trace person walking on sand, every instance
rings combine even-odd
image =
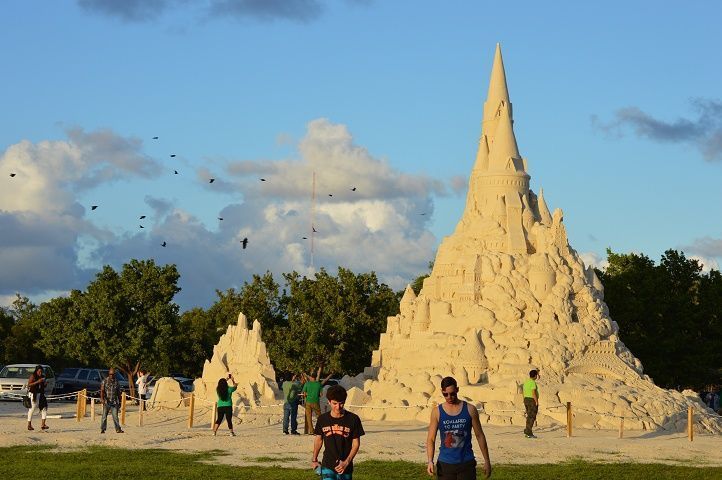
[[[326,394],[331,410],[319,416],[315,428],[315,434],[311,466],[320,474],[323,480],[352,480],[353,470],[353,460],[360,448],[360,437],[365,434],[360,418],[355,414],[344,409],[344,405],[347,398],[347,391],[341,385],[334,385],[329,388]],[[322,444],[325,450],[321,462],[317,461]]]
[[[109,412],[111,413],[115,428],[116,433],[124,433],[120,425],[118,417],[118,411],[121,400],[121,392],[119,383],[115,376],[115,370],[111,366],[106,377],[101,383],[100,390],[100,397],[103,408],[101,423],[101,434],[104,434],[107,426],[107,417]]]
[[[28,430],[34,430],[32,423],[32,416],[36,410],[40,410],[41,418],[41,429],[46,430],[49,428],[46,424],[48,402],[45,396],[45,388],[47,383],[41,365],[37,365],[28,380],[28,392],[31,402],[31,406],[28,410],[27,418],[28,422],[27,427]]]
[[[539,371],[535,369],[529,372],[529,379],[526,380],[523,385],[523,389],[524,403],[526,411],[526,424],[524,432],[526,438],[537,438],[533,433],[532,429],[534,425],[538,411],[539,399],[537,382]]]
[[[476,480],[476,462],[472,448],[471,432],[473,431],[484,459],[484,466],[485,478],[490,478],[492,470],[486,438],[480,423],[478,411],[475,406],[459,400],[458,395],[459,390],[456,380],[452,377],[444,377],[441,382],[441,392],[446,401],[432,410],[427,434],[426,449],[428,462],[427,467],[427,473],[432,477],[436,471],[437,478],[441,480]],[[434,465],[434,454],[437,431],[440,435],[440,444],[438,460]]]
[[[231,373],[229,371],[226,378],[219,379],[216,390],[217,396],[217,417],[216,422],[213,427],[213,435],[216,436],[219,427],[225,415],[227,421],[227,425],[230,431],[230,436],[235,436],[232,421],[233,407],[232,394],[237,390],[237,385]],[[230,380],[233,385],[229,387],[228,380]]]

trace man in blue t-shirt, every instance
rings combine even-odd
[[[428,461],[427,468],[428,475],[434,475],[435,466],[438,479],[447,480],[476,480],[476,463],[472,448],[471,432],[473,431],[484,459],[484,465],[485,479],[491,475],[491,464],[485,436],[480,423],[478,411],[475,406],[459,400],[458,395],[459,390],[456,380],[452,377],[444,377],[441,382],[441,392],[446,401],[432,410],[427,436],[426,448]],[[437,431],[441,437],[438,461],[434,466],[434,454]]]

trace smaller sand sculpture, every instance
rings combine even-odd
[[[156,409],[173,409],[182,406],[185,396],[178,381],[170,377],[163,377],[157,380],[153,389],[153,393],[148,403],[149,408]]]
[[[229,371],[239,385],[233,396],[234,414],[257,411],[261,407],[267,414],[283,412],[279,409],[264,408],[278,404],[282,397],[275,380],[275,371],[268,356],[265,344],[261,338],[261,327],[259,322],[254,320],[252,330],[248,329],[246,316],[239,312],[237,325],[229,325],[225,334],[223,334],[214,348],[211,360],[205,362],[202,377],[194,381],[196,398],[212,403],[217,400],[216,387],[219,379],[227,377]],[[253,415],[246,417],[252,419]]]

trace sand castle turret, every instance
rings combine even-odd
[[[616,428],[619,416],[628,417],[624,427],[634,429],[680,428],[685,424],[688,404],[701,411],[705,408],[692,392],[660,390],[644,372],[641,363],[625,346],[603,300],[603,289],[593,270],[587,268],[569,245],[561,208],[551,213],[541,190],[538,196],[531,190],[526,161],[521,157],[513,127],[513,113],[500,46],[496,47],[476,159],[471,174],[465,210],[453,234],[441,241],[432,271],[417,296],[407,287],[398,315],[389,318],[386,332],[381,335],[379,347],[373,354],[371,366],[360,376],[346,382],[364,389],[368,405],[398,407],[389,409],[364,409],[361,414],[371,418],[407,419],[411,418],[428,419],[428,406],[440,399],[437,389],[442,376],[453,375],[460,381],[462,396],[480,406],[483,420],[495,424],[524,424],[523,401],[516,387],[533,367],[542,370],[540,424],[564,423],[566,413],[559,406],[570,400],[580,409],[576,424],[583,428]],[[720,421],[703,416],[700,424],[709,431],[722,432]]]
[[[215,390],[219,379],[225,378],[228,372],[232,373],[239,387],[233,395],[234,405],[238,408],[245,406],[254,407],[258,405],[275,403],[276,399],[281,397],[277,387],[275,371],[268,356],[265,344],[261,338],[261,327],[259,322],[255,320],[250,331],[247,325],[247,319],[243,313],[239,313],[237,325],[230,325],[214,347],[212,358],[204,363],[202,376],[194,382],[195,387],[194,392],[197,397],[210,401],[216,401]]]

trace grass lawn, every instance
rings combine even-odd
[[[213,458],[223,452],[214,452],[187,454],[164,450],[131,450],[96,447],[80,450],[57,452],[51,446],[15,447],[0,448],[0,470],[3,479],[77,479],[88,480],[97,479],[108,480],[117,478],[150,479],[238,479],[289,480],[318,478],[312,471],[269,465],[270,461],[284,462],[284,457],[273,459],[269,457],[248,458],[252,461],[258,460],[264,466],[242,467],[212,464]],[[574,461],[566,463],[549,465],[495,465],[492,477],[496,479],[509,479],[532,478],[536,480],[547,479],[637,479],[642,480],[657,479],[693,479],[708,480],[722,477],[722,467],[704,467],[674,466],[655,464],[603,464]],[[354,480],[416,479],[429,479],[424,470],[425,465],[406,462],[365,461],[356,465]]]

